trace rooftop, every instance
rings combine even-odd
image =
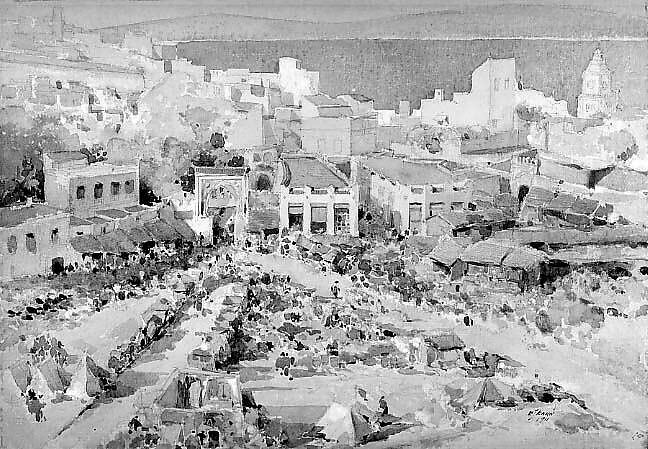
[[[95,224],[102,224],[107,223],[111,221],[101,217],[94,216],[94,217],[87,218],[87,220]]]
[[[365,103],[373,101],[373,99],[359,93],[347,93],[349,94],[344,94],[342,95],[348,96],[355,100],[356,101],[363,103]]]
[[[96,212],[97,215],[104,216],[114,219],[119,219],[124,218],[128,216],[128,213],[124,211],[116,209],[109,209],[105,210],[100,210]]]
[[[364,161],[364,165],[370,170],[402,185],[424,185],[447,184],[451,182],[452,175],[444,168],[435,163],[410,161],[403,159],[388,157],[369,157]]]
[[[314,105],[318,107],[323,106],[348,106],[343,100],[335,99],[323,94],[319,94],[317,95],[308,95],[303,97]]]
[[[215,174],[231,176],[243,176],[246,172],[246,167],[201,167],[195,166],[194,169],[196,175],[201,174]]]
[[[64,162],[87,159],[86,155],[78,151],[67,151],[65,152],[46,153],[47,156],[52,160],[56,162]]]
[[[0,208],[0,227],[13,227],[24,223],[29,220],[39,218],[55,215],[61,212],[60,210],[41,204],[34,204],[28,207],[8,208]]]
[[[349,183],[342,175],[337,173],[334,169],[325,163],[314,157],[306,156],[300,156],[298,157],[286,157],[283,159],[284,173],[284,179],[282,184],[289,187],[299,187],[326,188],[330,186],[337,188],[347,187]]]

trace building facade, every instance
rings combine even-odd
[[[16,208],[0,208],[0,279],[5,280],[32,275],[45,275],[53,273],[58,274],[71,263],[77,261],[79,256],[70,245],[70,214],[41,204]]]
[[[279,220],[280,230],[298,231],[307,235],[314,234],[343,235],[358,236],[358,211],[359,191],[354,175],[348,178],[333,166],[315,157],[302,155],[284,157],[282,163],[282,181],[279,186]]]
[[[245,167],[195,167],[195,197],[193,219],[187,222],[198,236],[202,234],[206,241],[211,241],[215,238],[231,238],[236,242],[240,241],[244,233],[248,206],[247,205],[248,179]]]
[[[116,165],[103,162],[90,163],[84,154],[76,152],[43,154],[43,166],[45,178],[45,197],[51,206],[66,210],[81,218],[92,217],[99,211],[109,209],[122,209],[139,204],[139,161],[120,165]]]

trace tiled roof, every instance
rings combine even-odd
[[[370,157],[364,161],[364,165],[370,170],[389,179],[402,185],[424,185],[447,184],[451,182],[452,177],[450,172],[437,164],[426,162],[414,162],[403,159],[390,157]]]
[[[524,200],[524,205],[528,207],[542,207],[546,204],[553,200],[554,194],[552,191],[535,186],[532,186],[529,191]]]
[[[569,211],[572,213],[586,215],[590,215],[595,212],[598,207],[598,203],[597,201],[585,198],[577,198],[570,208]]]
[[[430,257],[434,260],[448,267],[455,263],[459,259],[464,248],[451,238],[441,238],[437,246],[430,252]]]
[[[480,241],[468,247],[461,255],[461,260],[465,262],[486,265],[501,265],[504,259],[512,250],[514,246],[510,241],[490,239],[488,240]]]
[[[303,157],[287,157],[283,159],[285,174],[284,185],[291,187],[300,187],[327,188],[331,186],[338,188],[348,187],[348,181],[343,178],[325,163],[314,157]]]
[[[563,212],[570,208],[574,204],[576,200],[575,196],[565,193],[560,193],[545,206],[546,209],[556,211]]]
[[[516,247],[504,258],[502,265],[507,267],[527,269],[537,265],[541,262],[547,260],[547,255],[544,253],[535,249],[526,247]]]

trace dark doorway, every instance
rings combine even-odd
[[[208,442],[207,447],[210,448],[216,448],[220,446],[220,436],[218,431],[216,430],[212,430],[208,431]]]
[[[57,257],[52,259],[52,273],[56,275],[63,273],[65,269],[64,260],[62,257]]]
[[[294,206],[289,206],[288,213],[288,223],[290,230],[295,231],[303,231],[303,205],[296,205]]]
[[[271,190],[272,185],[271,184],[269,177],[265,174],[260,174],[260,175],[257,180],[256,186],[256,190],[259,191],[264,191]]]
[[[522,205],[521,204],[529,192],[529,187],[525,185],[521,185],[519,188],[518,193],[518,201],[520,205]]]

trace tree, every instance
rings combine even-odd
[[[211,134],[210,142],[211,146],[215,149],[223,148],[225,145],[225,139],[223,135],[223,134],[216,132]]]
[[[55,131],[48,128],[47,119],[37,118],[30,122],[31,127],[26,129],[13,123],[6,123],[0,124],[0,184],[0,206],[8,206],[32,196],[40,200],[44,200],[44,180],[42,158],[44,152],[54,152],[65,151],[65,145]]]

